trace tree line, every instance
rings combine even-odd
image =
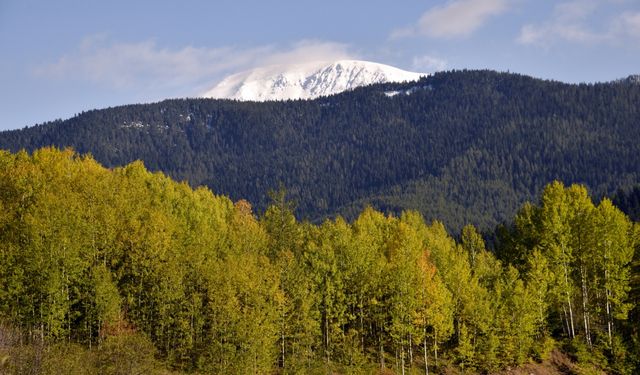
[[[112,169],[104,168],[91,157],[48,148],[29,154],[0,151],[0,370],[9,373],[58,373],[62,367],[70,373],[328,373],[366,373],[385,371],[400,374],[458,371],[486,373],[546,358],[556,347],[573,355],[584,369],[598,369],[627,375],[639,370],[640,357],[638,329],[638,249],[640,229],[606,199],[595,205],[583,186],[552,183],[545,188],[538,203],[523,205],[511,226],[500,229],[498,250],[489,252],[476,228],[467,224],[455,240],[438,220],[428,224],[418,212],[408,210],[395,217],[367,207],[351,223],[339,217],[316,224],[297,220],[283,190],[271,194],[272,204],[258,217],[248,202],[214,194],[207,188],[193,189],[162,174],[150,172],[139,162]]]

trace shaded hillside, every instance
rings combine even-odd
[[[628,191],[618,190],[612,199],[615,205],[628,215],[633,221],[640,221],[640,185],[637,185]]]
[[[121,165],[140,158],[150,170],[162,170],[172,177],[195,185],[206,184],[218,193],[250,200],[259,211],[268,204],[267,192],[283,184],[297,203],[299,217],[315,220],[338,213],[351,217],[367,204],[390,211],[416,207],[429,219],[440,218],[455,232],[467,221],[486,229],[513,215],[519,204],[537,195],[545,184],[554,179],[586,184],[594,195],[611,194],[619,188],[626,188],[640,181],[640,109],[640,86],[623,81],[603,84],[573,85],[490,71],[459,71],[436,74],[417,83],[376,85],[317,100],[257,103],[201,99],[169,100],[153,104],[124,106],[86,112],[66,121],[57,121],[21,130],[0,133],[0,148],[33,150],[46,145],[71,146],[81,153],[89,152],[107,166]],[[401,92],[393,97],[385,94],[392,91]]]

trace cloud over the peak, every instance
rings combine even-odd
[[[305,40],[286,46],[265,45],[247,48],[227,47],[212,48],[187,46],[180,48],[168,48],[159,46],[157,42],[150,40],[135,42],[116,42],[103,35],[94,35],[84,39],[75,50],[61,56],[55,61],[38,65],[33,69],[33,73],[39,77],[63,80],[77,80],[103,86],[108,88],[144,92],[162,92],[167,95],[176,94],[194,93],[226,74],[261,65],[351,58],[355,55],[349,51],[349,46],[344,44],[317,40]]]
[[[270,65],[283,64],[300,63],[316,61],[333,61],[343,59],[349,59],[357,57],[346,44],[316,40],[302,40],[285,49],[274,50],[263,59],[262,63]]]
[[[391,35],[392,38],[399,38],[415,36],[425,36],[431,38],[440,38],[445,39],[465,37],[470,35],[485,24],[492,17],[500,15],[510,9],[513,1],[507,0],[457,0],[453,1],[448,1],[445,5],[435,6],[423,13],[417,23],[408,27],[396,30]]]
[[[444,70],[448,64],[446,60],[439,58],[427,55],[413,57],[412,63],[412,70],[417,71],[432,72]]]

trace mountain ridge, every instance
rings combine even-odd
[[[640,86],[616,82],[577,85],[538,79],[517,74],[486,71],[440,72],[416,82],[377,84],[314,100],[251,102],[204,99],[181,99],[89,111],[73,118],[21,130],[0,133],[0,148],[31,151],[44,146],[72,147],[81,153],[89,153],[106,166],[120,166],[140,158],[150,170],[162,171],[176,179],[210,187],[214,192],[230,196],[233,200],[246,199],[260,212],[270,202],[266,192],[284,185],[297,205],[296,215],[316,222],[338,214],[351,218],[367,204],[390,213],[412,208],[421,212],[427,220],[441,219],[453,232],[470,222],[485,230],[511,217],[524,201],[533,200],[547,183],[556,179],[568,183],[585,183],[596,198],[640,183],[640,147],[636,140],[640,138]],[[392,91],[403,95],[387,96]]]

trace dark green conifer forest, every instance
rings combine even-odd
[[[267,192],[285,186],[295,205],[295,216],[318,223],[339,213],[351,222],[368,206],[399,216],[403,210],[418,210],[428,221],[441,220],[456,237],[468,222],[483,232],[491,232],[499,224],[510,221],[524,202],[538,199],[547,183],[557,179],[567,184],[583,183],[594,197],[611,196],[620,189],[627,192],[640,182],[640,86],[628,80],[593,84],[568,84],[515,74],[486,71],[440,72],[415,83],[375,85],[316,100],[255,103],[205,99],[182,99],[88,111],[74,117],[20,130],[0,132],[0,149],[33,151],[45,146],[70,147],[82,154],[89,153],[106,167],[118,167],[141,159],[150,170],[163,172],[179,181],[186,181],[193,187],[205,185],[216,193],[251,202],[258,213],[263,214],[270,202]],[[389,91],[401,91],[391,98],[384,94]]]
[[[640,294],[639,263],[640,227],[606,198],[593,200],[583,185],[547,184],[535,200],[520,207],[510,223],[498,229],[495,252],[488,250],[476,226],[465,225],[455,240],[440,221],[427,221],[415,209],[388,215],[369,207],[361,210],[351,222],[338,217],[317,223],[296,220],[293,205],[283,190],[272,192],[269,205],[258,215],[247,200],[234,200],[148,170],[139,161],[108,170],[91,157],[49,147],[31,153],[0,151],[0,372],[11,374],[126,374],[213,373],[217,374],[490,373],[547,360],[561,351],[572,359],[565,372],[631,374],[640,372]]]

